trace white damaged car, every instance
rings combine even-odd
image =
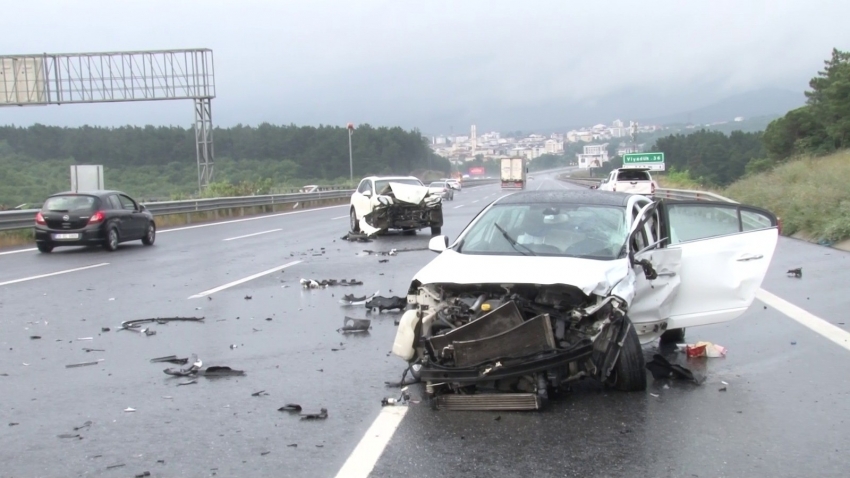
[[[681,341],[687,328],[730,321],[749,308],[772,260],[779,232],[775,215],[763,209],[725,202],[652,200],[641,195],[596,191],[520,191],[496,200],[478,214],[451,245],[445,236],[432,237],[429,248],[441,254],[416,274],[406,295],[410,308],[402,315],[392,352],[408,362],[414,377],[425,382],[427,395],[437,407],[493,410],[541,408],[550,394],[588,376],[622,391],[638,391],[646,388],[646,369],[641,344],[660,338]]]
[[[350,204],[350,230],[356,233],[360,232],[370,235],[384,233],[391,229],[397,229],[409,233],[428,227],[433,235],[439,235],[443,224],[442,203],[441,194],[432,190],[415,177],[382,177],[372,176],[363,179],[351,197]]]

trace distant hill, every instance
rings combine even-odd
[[[757,117],[775,117],[783,115],[788,111],[805,105],[805,97],[802,93],[779,89],[762,89],[732,96],[710,105],[689,111],[652,118],[648,118],[638,121],[645,124],[667,124],[684,123],[703,124],[721,121],[730,121],[737,117],[743,117],[747,119]]]

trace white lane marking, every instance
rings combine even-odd
[[[339,205],[298,211],[294,211],[274,214],[227,221],[202,224],[197,225],[161,230],[157,231],[158,234],[195,229],[199,228],[216,226],[251,221],[271,218],[290,215],[312,212],[336,208],[343,207],[349,207],[349,205]]]
[[[252,275],[220,286],[191,296],[187,299],[193,299],[200,298],[249,281],[264,276],[300,263],[303,261],[298,260]]]
[[[453,207],[456,209],[463,207],[465,205],[459,205],[457,206]]]
[[[408,406],[392,406],[383,408],[375,420],[337,474],[335,478],[367,478],[371,472],[408,410]]]
[[[773,294],[763,289],[759,289],[756,294],[756,298],[779,311],[815,332],[834,342],[845,349],[850,350],[850,332],[848,332]]]
[[[546,180],[544,180],[544,182],[541,182],[536,189],[536,190],[540,190],[543,184],[544,184]]]
[[[244,235],[231,238],[223,239],[223,241],[229,241],[256,236],[269,233],[280,231],[283,229],[279,228],[277,229],[276,229],[260,232]]]
[[[98,264],[56,272],[28,277],[19,279],[12,280],[4,282],[0,282],[0,286],[2,286],[28,281],[43,278],[59,275],[95,268],[104,266],[110,263],[101,263]]]
[[[12,251],[4,252],[0,252],[0,256],[19,253],[36,251],[38,249],[36,248],[27,248],[29,249],[24,249]]]
[[[331,220],[337,220],[351,217],[349,215],[345,215],[343,216],[342,216],[331,218]]]
[[[479,202],[479,200],[475,200],[471,202],[473,203],[471,204],[475,204],[475,203]]]

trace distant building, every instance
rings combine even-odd
[[[544,142],[545,152],[549,154],[556,154],[560,153],[564,151],[563,143],[562,141],[558,141],[554,139],[550,139]]]
[[[744,121],[744,117],[742,117],[738,116],[740,117],[735,117],[734,120],[736,122],[740,122]]]

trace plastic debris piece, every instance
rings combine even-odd
[[[107,332],[111,331],[110,327],[102,327],[101,330],[103,332]]]
[[[137,410],[129,407],[125,409],[124,412],[134,412]]]
[[[77,434],[61,434],[56,436],[61,439],[69,439],[73,438],[82,439],[81,435]]]
[[[278,411],[295,412],[299,412],[303,409],[302,408],[299,404],[287,404],[279,408]]]
[[[400,310],[404,310],[407,306],[407,298],[395,296],[391,297],[375,296],[365,303],[365,307],[370,310],[377,309],[381,312],[385,310],[391,310],[395,309]]]
[[[84,341],[93,340],[93,337],[85,337],[83,338],[79,338],[76,340],[80,341]]]
[[[263,451],[265,452],[261,452],[261,456],[263,456],[267,455],[271,453],[270,451]]]
[[[381,291],[377,291],[369,296],[362,296],[358,297],[351,294],[347,294],[342,297],[338,302],[342,305],[348,306],[359,305],[364,305],[370,300],[377,296]]]
[[[717,358],[725,356],[727,352],[726,348],[717,344],[714,344],[710,342],[701,341],[694,344],[677,344],[678,349],[685,352],[689,358],[696,357],[704,357]]]
[[[682,379],[690,381],[699,385],[699,382],[690,370],[680,365],[670,363],[668,360],[659,354],[655,354],[652,361],[646,363],[646,367],[652,374],[654,379],[658,380],[670,378]]]
[[[197,382],[197,380],[195,379],[184,382],[183,382],[176,384],[179,386],[183,386],[187,385],[196,384]]]
[[[146,336],[149,336],[156,335],[156,331],[154,331],[150,329],[145,329],[144,332]]]
[[[381,259],[377,262],[382,263],[387,263],[390,261],[387,259]]]
[[[787,271],[787,274],[794,277],[798,278],[802,278],[802,267],[797,267],[799,268],[792,269]]]
[[[270,395],[264,391],[266,390],[260,390],[262,391],[255,392],[251,394],[254,397],[259,397],[265,395]]]
[[[245,375],[245,371],[237,370],[233,369],[227,366],[211,366],[206,369],[198,371],[200,375],[216,377],[217,376],[234,376]]]
[[[82,429],[90,427],[92,425],[92,421],[86,421],[83,425],[76,427],[73,428],[74,431],[78,431]]]
[[[202,317],[167,317],[163,318],[151,318],[130,320],[122,322],[121,328],[124,329],[130,330],[137,327],[141,324],[146,323],[156,323],[162,325],[171,322],[201,322],[206,318]]]
[[[107,469],[113,469],[123,467],[126,465],[122,463],[123,464],[118,464],[107,466]]]
[[[73,368],[86,366],[95,365],[105,360],[103,359],[98,359],[97,361],[72,364],[66,365],[66,368]]]
[[[252,298],[252,296],[246,295],[244,299],[247,300],[251,300]]]
[[[302,420],[306,420],[325,419],[328,417],[328,410],[325,408],[321,408],[319,413],[307,414],[302,414],[301,417]]]
[[[159,363],[164,362],[178,364],[182,365],[188,363],[188,358],[179,358],[175,355],[170,355],[172,356],[167,356],[150,359],[150,363]]]
[[[660,397],[660,395],[654,393],[650,393],[650,395],[656,398]]]
[[[287,447],[291,447],[296,448],[298,447],[298,444],[296,443],[294,444],[288,444]]]
[[[43,338],[40,336],[34,335],[29,337],[31,338],[29,339],[35,340]]]
[[[143,472],[143,473],[135,475],[135,478],[143,478],[151,476],[150,472],[146,471]]]
[[[346,316],[344,319],[344,324],[342,328],[337,330],[343,333],[352,333],[367,332],[371,327],[371,320],[367,319],[359,319]]]
[[[720,392],[725,392],[727,391],[727,387],[725,386],[719,389]]]

